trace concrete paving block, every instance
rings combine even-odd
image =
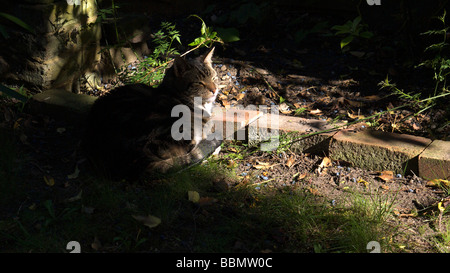
[[[211,120],[212,124],[214,124],[214,132],[210,134],[210,138],[225,140],[247,140],[248,134],[246,127],[248,124],[253,122],[263,116],[262,112],[255,110],[247,110],[239,108],[231,108],[227,109],[220,107],[213,107],[213,114]]]
[[[434,140],[419,156],[418,162],[419,166],[419,176],[426,179],[446,179],[446,180],[450,179],[450,141]]]
[[[248,128],[249,142],[250,145],[260,145],[262,149],[267,150],[275,149],[281,145],[288,144],[286,147],[295,152],[305,152],[318,153],[322,154],[328,150],[328,141],[336,131],[328,131],[334,129],[338,124],[334,125],[330,125],[327,121],[280,115],[272,114],[266,114],[255,122],[249,124]],[[322,131],[327,131],[329,132],[319,133]]]
[[[45,114],[57,118],[65,119],[71,121],[79,122],[86,117],[91,107],[97,98],[97,97],[81,94],[77,94],[61,89],[50,89],[35,95],[27,102],[26,110],[33,114]]]
[[[431,143],[430,139],[416,136],[368,130],[361,131],[343,130],[333,136],[330,146],[330,157],[334,160],[341,160],[349,162],[358,167],[365,169],[377,171],[390,170],[402,174],[412,171],[417,174],[418,172],[418,155]]]

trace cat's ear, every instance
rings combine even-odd
[[[210,51],[209,53],[205,54],[205,56],[203,58],[203,63],[206,64],[211,65],[212,59],[212,58],[214,51],[215,47],[213,47]]]
[[[178,56],[176,58],[175,56],[173,67],[175,76],[178,78],[183,76],[181,75],[185,74],[183,73],[189,69],[189,66],[187,62],[182,58]]]

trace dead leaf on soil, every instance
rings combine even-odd
[[[20,127],[20,123],[23,118],[18,118],[15,122],[13,128],[15,130],[19,128]]]
[[[450,182],[449,180],[439,179],[435,179],[428,181],[426,184],[426,186],[431,187],[445,187],[450,188]]]
[[[393,171],[383,171],[376,177],[382,179],[383,181],[388,182],[395,178],[394,177]]]
[[[300,174],[298,171],[297,173],[293,175],[292,179],[295,181],[299,181],[303,179],[307,176],[308,173],[306,173]]]
[[[363,119],[366,117],[363,115],[353,114],[349,112],[347,112],[347,114],[350,118],[355,119]]]
[[[219,99],[217,100],[223,101],[221,100],[226,100],[227,98],[227,96],[223,94],[219,94],[217,98]]]
[[[224,109],[227,109],[231,107],[231,103],[227,100],[226,101],[225,99],[221,101],[222,105],[226,108]]]
[[[157,217],[152,215],[144,216],[136,215],[132,215],[132,217],[136,220],[140,222],[144,225],[150,228],[153,228],[157,226],[161,223],[161,219]]]
[[[253,165],[254,168],[259,169],[263,169],[270,168],[278,164],[271,164],[267,162],[263,162],[255,161],[259,164]]]
[[[290,157],[285,164],[286,164],[286,165],[289,169],[295,162],[295,156],[291,155]]]
[[[244,98],[245,97],[245,93],[240,93],[236,96],[236,100],[238,101]]]
[[[35,210],[37,206],[36,203],[31,204],[28,208],[28,209],[33,210]]]
[[[415,122],[412,123],[412,128],[415,130],[421,130],[422,128],[423,127],[419,124]]]
[[[200,196],[198,192],[196,191],[188,191],[188,200],[194,203],[198,203],[200,199]]]
[[[100,250],[102,246],[102,245],[98,238],[96,237],[95,237],[93,242],[91,244],[92,249],[96,250]]]
[[[332,162],[330,158],[326,157],[324,157],[318,168],[318,173],[321,174],[321,173],[326,171],[327,167],[332,165]]]
[[[319,191],[317,189],[310,187],[308,187],[308,191],[312,194],[318,196],[320,195]]]
[[[63,202],[73,202],[81,199],[82,194],[82,190],[80,190],[80,192],[75,196],[65,199]]]
[[[280,104],[279,107],[279,111],[283,114],[289,114],[293,112],[294,111],[290,109],[289,105],[284,102]]]
[[[398,217],[405,217],[403,218],[412,217],[416,217],[417,215],[417,213],[400,213],[399,212]]]
[[[371,182],[368,182],[364,180],[361,179],[357,182],[359,183],[363,183],[366,188],[368,188],[368,187],[370,183]]]
[[[381,99],[379,96],[375,95],[371,95],[369,96],[365,96],[364,99],[368,101],[377,101]]]
[[[198,205],[202,207],[211,205],[217,202],[218,200],[214,198],[210,197],[201,197],[198,201]]]
[[[323,113],[320,109],[316,109],[314,110],[310,110],[310,114],[315,115],[322,115]]]
[[[44,175],[44,178],[43,176],[45,183],[49,186],[54,186],[55,182],[54,178],[50,176]]]
[[[67,176],[68,179],[74,179],[78,177],[80,171],[78,167],[78,166],[77,164],[73,173],[68,175]]]

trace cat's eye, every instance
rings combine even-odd
[[[205,87],[212,92],[215,92],[216,88],[216,86],[214,82],[207,82],[201,81],[200,84],[201,84]]]

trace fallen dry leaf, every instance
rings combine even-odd
[[[382,179],[383,181],[388,182],[392,180],[393,178],[394,180],[394,175],[392,171],[383,171],[376,177]]]
[[[286,164],[286,165],[289,169],[295,162],[295,156],[291,155],[290,157],[285,164]]]
[[[350,118],[355,119],[364,119],[365,117],[364,115],[352,114],[349,112],[347,112],[347,114]]]
[[[381,99],[379,96],[375,95],[371,95],[369,96],[365,96],[364,99],[368,101],[377,101]]]
[[[67,176],[68,179],[74,179],[78,177],[80,171],[78,167],[78,166],[77,164],[73,173],[68,175]]]
[[[271,168],[277,164],[271,164],[267,162],[261,162],[257,161],[258,164],[252,166],[257,169],[264,169]]]
[[[420,124],[418,124],[415,122],[412,123],[412,127],[414,130],[418,130],[422,129],[422,125],[421,127]]]
[[[361,179],[357,182],[359,183],[363,183],[366,188],[368,188],[368,186],[370,183],[364,180]]]
[[[66,199],[62,202],[73,202],[81,199],[82,194],[82,190],[80,190],[80,192],[76,195],[72,197]]]
[[[50,176],[44,175],[44,178],[43,176],[45,183],[49,186],[54,186],[55,182],[54,178]]]
[[[20,121],[24,118],[18,118],[15,122],[13,128],[15,130],[19,128],[20,126]]]
[[[434,180],[427,181],[426,186],[433,187],[445,187],[450,188],[450,182],[449,180],[439,179],[432,179]]]
[[[225,100],[221,100],[222,105],[227,109],[231,107],[231,103],[227,100],[223,99]]]
[[[318,196],[320,195],[319,191],[317,189],[310,187],[308,187],[308,191],[312,194]]]
[[[327,167],[332,165],[332,162],[330,158],[326,157],[324,157],[318,168],[318,173],[321,174]]]
[[[210,197],[201,197],[198,201],[198,205],[204,207],[204,206],[208,206],[213,204],[217,202],[218,200],[214,198]]]
[[[98,238],[96,237],[95,237],[93,242],[91,244],[92,249],[96,250],[100,250],[102,246],[102,245]]]
[[[319,109],[315,109],[317,110],[310,110],[310,114],[315,115],[321,115],[322,113],[323,112]]]
[[[200,199],[200,196],[198,192],[196,191],[188,191],[188,200],[194,203],[198,203]]]
[[[236,100],[238,100],[238,101],[244,98],[245,97],[245,93],[240,93],[236,96]]]
[[[152,215],[144,216],[136,215],[132,215],[132,217],[136,220],[140,222],[146,226],[150,228],[153,228],[157,226],[161,223],[161,219]]]

